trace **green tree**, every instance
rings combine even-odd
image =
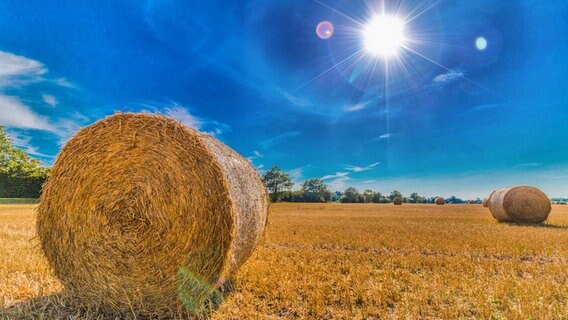
[[[389,197],[392,202],[395,199],[393,198],[400,197],[402,200],[403,196],[402,193],[400,191],[396,190],[392,191]]]
[[[12,197],[16,198],[27,197],[33,198],[38,197],[42,186],[49,174],[49,168],[45,167],[39,160],[32,158],[22,150],[14,146],[12,141],[7,134],[4,127],[0,126],[0,197]]]
[[[304,182],[302,186],[302,191],[304,195],[304,200],[308,202],[327,202],[331,200],[332,194],[328,189],[327,185],[320,179],[309,179]]]
[[[363,192],[364,202],[367,203],[371,203],[373,198],[375,194],[375,192],[373,190],[367,189]]]
[[[269,193],[272,201],[276,202],[282,199],[283,191],[289,190],[292,188],[293,184],[289,175],[282,171],[278,166],[274,166],[269,170],[264,173],[262,177],[263,182]]]
[[[379,192],[375,192],[373,196],[371,201],[374,203],[381,203],[383,198],[382,194]]]
[[[346,203],[353,203],[364,202],[364,197],[359,193],[357,189],[353,187],[349,187],[349,188],[345,190],[343,198],[342,197],[341,202]]]

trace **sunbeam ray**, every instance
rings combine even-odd
[[[314,2],[319,4],[332,11],[354,22],[362,26],[363,24],[363,23],[342,12],[318,0],[313,0]]]
[[[335,69],[354,57],[359,54],[364,50],[360,49],[346,58],[339,62],[335,64],[331,67],[321,73],[308,81],[294,90],[294,92],[295,92],[303,88],[311,83],[316,80]]]
[[[462,75],[457,75],[461,78],[496,96],[508,102],[510,102],[510,100],[502,95],[493,91],[486,87],[473,80],[470,79]],[[409,51],[416,55],[437,66],[444,69],[445,70],[451,72],[455,71],[451,69],[442,65],[442,64],[438,63],[424,55],[412,49],[407,46],[403,46],[404,49]]]

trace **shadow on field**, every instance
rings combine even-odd
[[[535,228],[552,229],[564,230],[568,230],[568,225],[559,225],[547,223],[538,224],[522,223],[518,223],[512,222],[510,223],[505,223],[506,225],[516,227],[531,227]]]
[[[102,313],[95,310],[91,310],[81,307],[74,306],[64,294],[54,294],[29,300],[4,308],[0,308],[0,319],[16,319],[21,320],[36,319],[40,320],[55,319],[83,319],[87,320],[120,319],[138,319],[140,318],[132,315],[111,315]]]

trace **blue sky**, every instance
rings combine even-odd
[[[284,1],[187,1],[164,0],[130,1],[2,1],[0,5],[0,124],[6,126],[15,143],[50,165],[64,143],[78,129],[117,111],[158,112],[178,118],[188,125],[216,136],[263,169],[278,165],[300,182],[307,178],[322,178],[336,191],[350,186],[387,192],[396,188],[407,194],[416,191],[425,195],[483,197],[497,187],[519,184],[536,184],[552,196],[568,196],[568,58],[568,2],[559,0],[494,0],[388,1],[383,11],[404,21],[407,41],[397,56],[387,59],[366,53],[361,35],[366,23],[383,10],[381,1],[290,0]],[[320,21],[329,21],[336,27],[331,39],[321,40],[314,31]],[[475,42],[482,36],[488,46],[480,51]]]

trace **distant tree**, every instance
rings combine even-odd
[[[357,189],[353,187],[349,187],[349,188],[345,190],[343,198],[342,197],[341,202],[346,203],[356,203],[364,201],[364,197],[359,193]]]
[[[450,198],[445,199],[446,203],[459,204],[465,203],[463,202],[465,201],[452,195],[452,196],[448,197]]]
[[[304,182],[302,186],[302,190],[304,197],[304,201],[309,202],[327,202],[331,200],[332,194],[328,189],[326,184],[320,179],[309,179]]]
[[[335,202],[340,200],[342,198],[343,194],[341,191],[335,191],[332,196],[332,197],[331,201]]]
[[[383,197],[381,193],[379,192],[375,192],[373,195],[373,196],[371,200],[374,203],[381,203],[381,201]]]
[[[5,128],[0,125],[0,197],[10,197],[19,198],[24,197],[35,198],[39,196],[42,186],[49,174],[49,168],[45,167],[41,161],[32,158],[22,150],[14,146],[12,141],[6,133]]]
[[[263,174],[262,179],[270,195],[271,200],[274,202],[280,201],[283,196],[283,192],[292,188],[293,184],[289,175],[281,170],[278,166],[274,166]]]
[[[412,199],[412,202],[415,203],[427,203],[427,199],[424,197],[417,195],[419,194],[415,192],[410,195],[409,203],[410,201],[411,203],[410,199]]]
[[[371,203],[373,198],[375,194],[376,193],[372,190],[368,189],[363,192],[364,202],[367,203]]]
[[[395,199],[394,198],[398,197],[403,198],[403,196],[401,192],[397,190],[393,190],[395,191],[392,191],[389,197],[391,201]]]

